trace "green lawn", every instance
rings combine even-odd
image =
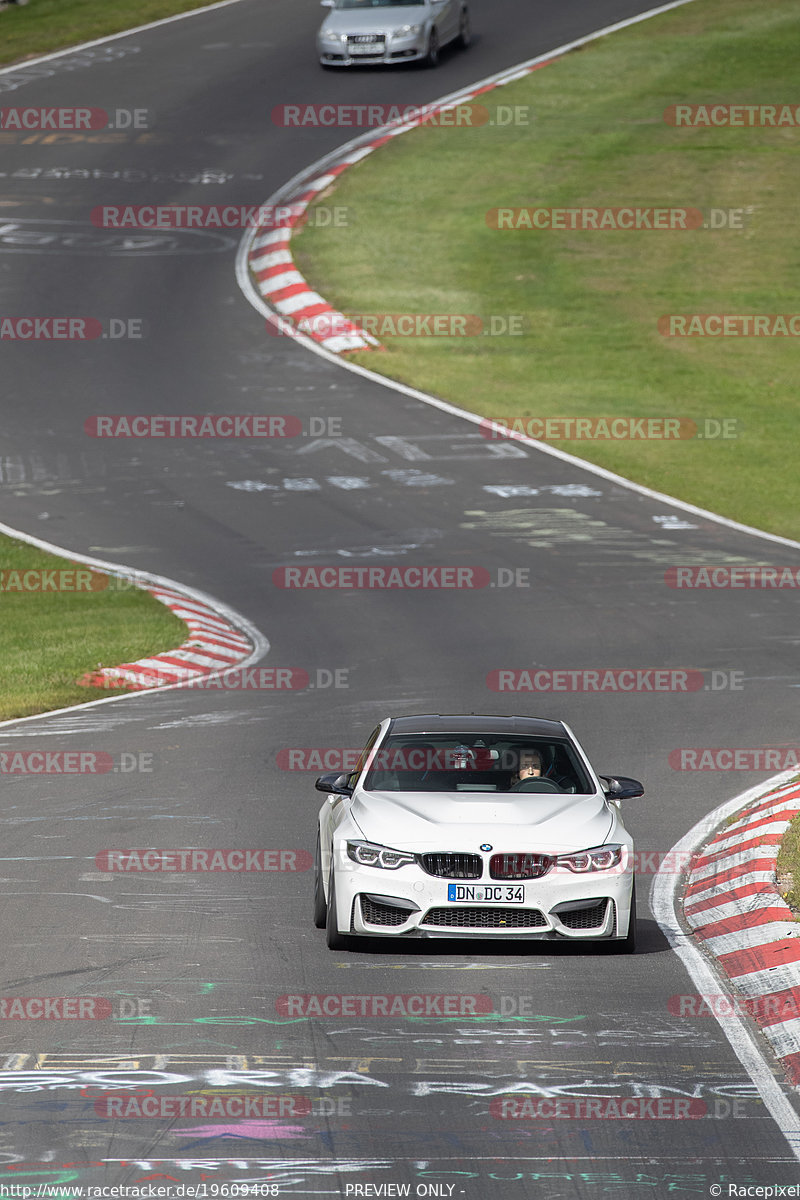
[[[7,64],[106,36],[165,17],[206,6],[207,0],[91,0],[30,0],[26,7],[12,6],[0,11],[0,63]]]
[[[800,10],[787,0],[700,0],[590,45],[480,99],[485,105],[529,105],[530,123],[454,128],[423,127],[394,139],[348,171],[318,203],[349,206],[348,226],[334,229],[308,224],[293,242],[299,266],[316,290],[347,314],[444,313],[523,316],[524,336],[381,338],[387,352],[360,351],[354,361],[488,417],[679,417],[699,422],[726,419],[737,436],[726,440],[628,441],[559,441],[554,444],[639,482],[761,528],[800,539],[799,475],[788,460],[800,416],[800,337],[665,338],[658,332],[658,318],[671,313],[800,314],[797,198],[800,193],[800,128],[678,128],[664,121],[664,110],[675,103],[778,104],[800,101]],[[741,210],[742,229],[692,229],[685,231],[497,230],[487,226],[487,211],[506,206],[591,207],[623,205]]]
[[[779,889],[785,901],[795,915],[796,919],[800,919],[800,816],[794,818],[783,837],[776,865],[776,871],[779,882]]]
[[[189,636],[186,625],[145,591],[110,580],[105,590],[81,591],[27,590],[36,584],[36,578],[9,574],[15,572],[74,571],[76,564],[49,555],[24,542],[0,536],[0,720],[18,717],[120,693],[128,689],[107,690],[77,686],[76,680],[99,665],[114,666],[179,646]],[[43,579],[46,586],[87,587],[86,582],[61,575]],[[98,572],[95,582],[103,581]]]

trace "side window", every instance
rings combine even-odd
[[[372,732],[363,750],[360,755],[354,771],[348,775],[347,783],[350,788],[354,788],[370,752],[380,733],[380,724]]]

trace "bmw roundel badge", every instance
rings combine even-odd
[[[484,843],[480,846],[480,850],[485,852],[489,852],[493,849],[492,845]]]

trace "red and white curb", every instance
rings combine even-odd
[[[103,667],[94,672],[89,672],[78,681],[80,685],[89,687],[146,689],[177,684],[208,677],[225,669],[237,667],[251,658],[255,647],[249,638],[212,608],[174,589],[150,586],[147,591],[166,606],[188,626],[191,637],[176,649],[115,667]]]
[[[48,553],[79,563],[142,588],[166,605],[187,624],[191,635],[180,647],[136,662],[101,668],[84,676],[80,683],[112,691],[125,688],[130,690],[58,709],[0,722],[3,727],[39,721],[56,715],[114,703],[131,702],[154,689],[181,688],[193,680],[223,675],[232,669],[243,670],[253,666],[269,653],[270,643],[253,623],[231,607],[204,592],[164,576],[127,567],[65,548],[0,522],[0,534],[28,543]]]
[[[257,228],[244,239],[244,258],[260,298],[271,308],[269,319],[283,335],[308,338],[334,355],[371,348],[383,349],[377,340],[326,302],[307,282],[293,260],[289,244],[293,233],[302,222],[307,208],[319,194],[332,186],[343,172],[395,137],[435,119],[436,114],[456,107],[494,89],[524,78],[533,72],[602,37],[684,5],[693,0],[671,0],[664,4],[596,31],[482,80],[472,86],[425,105],[414,115],[352,139],[296,176],[271,197],[263,207],[271,213],[280,208],[289,208],[286,227],[274,229]]]
[[[260,228],[251,244],[248,261],[260,295],[274,308],[280,319],[276,324],[281,333],[292,336],[299,331],[312,338],[333,353],[379,347],[378,342],[326,302],[317,292],[313,291],[295,265],[289,246],[292,233],[309,204],[350,162],[346,162],[331,172],[312,181],[303,193],[293,198],[291,223],[284,227],[264,233]],[[324,330],[337,329],[334,336]],[[351,156],[350,161],[358,161],[359,157]]]
[[[290,210],[285,227],[264,232],[262,227],[256,230],[248,249],[247,262],[259,294],[275,311],[277,318],[274,322],[281,333],[290,336],[301,333],[336,355],[357,350],[383,348],[376,339],[336,310],[311,288],[294,262],[290,247],[292,233],[303,223],[306,210],[319,194],[332,186],[343,172],[395,137],[433,120],[437,114],[454,108],[495,88],[525,77],[566,53],[572,47],[563,47],[545,59],[526,64],[488,82],[483,82],[428,106],[419,114],[353,140],[328,157],[310,177],[289,185],[280,205]],[[274,199],[263,207],[273,212]]]
[[[739,813],[744,805],[763,796],[763,785],[723,804],[701,820],[674,845],[654,878],[650,899],[653,914],[670,947],[699,991],[709,994],[719,990],[718,972],[699,950],[697,940],[685,931],[678,889],[682,878],[670,864],[695,854],[726,816]],[[798,1114],[783,1082],[778,1079],[761,1043],[735,1010],[728,1013],[714,1011],[715,1019],[796,1160],[800,1163],[800,1132]],[[519,439],[533,450],[665,506],[768,543],[800,549],[798,541],[757,529],[645,486],[546,443],[527,437]],[[402,384],[330,350],[298,329],[293,337],[312,353],[397,395],[407,397],[478,427],[485,418],[417,388]],[[255,231],[248,231],[242,238],[236,256],[236,280],[245,298],[272,325],[280,324],[282,320],[256,287],[248,261]],[[519,65],[517,74],[505,78],[508,83],[537,62],[549,61],[594,40],[693,1],[675,0],[613,25]],[[276,206],[301,192],[301,182],[316,179],[358,145],[356,139],[315,163],[275,191],[266,204]],[[501,82],[500,74],[483,83]],[[772,784],[788,782],[782,777]]]
[[[777,890],[776,863],[781,840],[792,819],[800,812],[800,783],[795,779],[756,799],[735,822],[722,828],[692,860],[683,901],[685,919],[745,1000],[742,1007],[754,1017],[793,1084],[800,1084],[800,926]]]

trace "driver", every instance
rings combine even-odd
[[[517,772],[513,775],[509,790],[517,790],[528,779],[542,776],[542,756],[538,750],[522,748],[519,753],[519,763]]]

